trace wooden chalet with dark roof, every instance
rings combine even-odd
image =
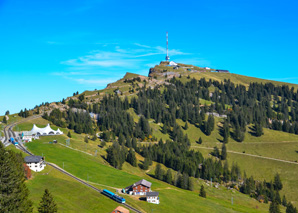
[[[125,188],[125,190],[128,194],[135,195],[146,195],[147,192],[151,192],[151,187],[152,183],[143,179]]]

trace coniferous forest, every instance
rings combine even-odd
[[[179,187],[192,190],[193,186],[192,178],[212,179],[216,182],[235,183],[241,182],[240,191],[256,198],[263,196],[265,202],[272,201],[282,204],[282,200],[279,195],[282,185],[277,173],[274,182],[256,180],[252,177],[246,177],[245,173],[236,163],[229,169],[226,159],[227,151],[224,144],[229,142],[229,136],[240,143],[244,140],[248,125],[252,125],[254,137],[260,137],[263,133],[263,127],[294,134],[298,134],[298,92],[287,86],[276,86],[271,83],[252,83],[247,87],[235,84],[228,80],[221,82],[213,80],[206,81],[204,78],[199,80],[191,79],[185,83],[174,77],[164,85],[153,89],[144,87],[140,88],[139,92],[128,101],[128,97],[122,98],[117,95],[107,95],[98,103],[86,105],[83,101],[84,96],[75,101],[71,99],[68,103],[70,107],[85,110],[74,112],[70,109],[66,112],[61,112],[57,109],[44,117],[59,126],[66,127],[73,129],[78,133],[84,133],[93,134],[98,129],[104,133],[102,135],[106,142],[111,140],[115,143],[107,149],[107,161],[116,168],[121,169],[123,163],[127,161],[134,166],[136,166],[135,152],[145,157],[143,168],[147,169],[153,160],[177,172],[174,178],[169,171],[163,171],[159,166],[155,174],[157,178]],[[221,152],[217,149],[212,153],[216,158],[204,158],[201,153],[190,149],[190,142],[187,135],[183,133],[182,128],[188,129],[187,122],[199,128],[208,136],[215,130],[215,121],[214,116],[223,116],[223,124],[221,130],[223,146]],[[149,123],[149,119],[158,124],[162,123],[162,133],[170,135],[170,140],[165,141],[153,137]],[[132,115],[128,111],[131,107],[139,117],[138,122],[134,122]],[[99,115],[96,122],[92,121],[88,112],[92,112]],[[183,128],[177,124],[176,119],[181,119],[186,123]],[[159,141],[158,143],[142,145],[141,141]],[[210,101],[211,105],[201,105],[200,99]],[[208,91],[212,88],[212,92]]]

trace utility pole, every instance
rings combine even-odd
[[[233,206],[233,196],[231,199],[231,203]]]
[[[64,169],[64,161],[63,163],[63,171]]]

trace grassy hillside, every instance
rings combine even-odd
[[[149,176],[142,170],[125,163],[122,171],[110,167],[100,155],[105,155],[105,151],[98,148],[99,141],[94,142],[90,140],[88,144],[83,141],[84,136],[72,133],[71,147],[81,151],[77,151],[58,144],[49,144],[49,141],[56,139],[63,144],[67,137],[65,135],[57,136],[42,137],[41,140],[26,144],[33,153],[46,156],[46,160],[57,164],[58,166],[63,167],[64,161],[64,168],[68,171],[85,180],[92,182],[97,188],[107,188],[113,190],[116,188],[120,189],[132,183],[137,181],[141,178],[145,178],[153,183],[153,190],[160,191],[161,203],[159,206],[147,204],[146,202],[137,200],[135,198],[128,196],[125,197],[129,203],[149,213],[153,207],[155,212],[163,212],[165,209],[174,210],[178,209],[181,213],[190,207],[203,209],[204,211],[219,212],[252,212],[267,211],[268,205],[259,203],[255,200],[247,196],[237,192],[228,190],[224,188],[217,189],[206,186],[207,188],[208,199],[203,199],[198,196],[198,191],[201,184],[205,183],[200,180],[196,180],[195,192],[180,189],[157,180]],[[19,126],[20,129],[26,130],[31,129],[34,122],[41,127],[45,126],[48,122],[41,118],[33,120]],[[34,184],[35,177],[32,181],[32,190],[36,190],[34,194],[38,191],[39,185],[43,183],[45,175],[40,175],[41,180]],[[150,174],[154,173],[154,164],[148,172]],[[230,204],[232,195],[235,202],[233,206]],[[178,206],[172,207],[172,202],[177,203]],[[137,156],[140,162],[144,159],[140,156]],[[94,156],[95,150],[98,150],[98,155]],[[183,200],[184,196],[188,196],[187,201]],[[63,191],[67,192],[68,185]],[[61,193],[61,200],[65,196]],[[41,196],[35,196],[37,200]],[[54,129],[58,128],[53,125]],[[151,125],[159,125],[151,123]]]
[[[74,180],[68,176],[56,170],[49,166],[46,166],[44,170],[40,172],[32,172],[32,178],[25,182],[30,192],[29,198],[33,203],[34,212],[36,212],[45,189],[49,189],[49,190],[53,196],[58,207],[58,212],[96,212],[100,209],[105,212],[109,212],[116,208],[119,204],[113,201],[89,188]],[[9,146],[6,148],[13,151],[19,153],[20,151],[13,146]],[[21,154],[25,157],[27,154],[23,153]]]
[[[212,188],[207,188],[208,199],[204,199],[198,196],[198,188],[202,181],[197,180],[196,190],[193,192],[180,189],[157,180],[147,175],[140,169],[131,167],[130,165],[125,164],[123,171],[115,169],[109,166],[105,165],[100,161],[94,157],[62,146],[58,144],[50,144],[46,142],[53,138],[43,137],[42,139],[28,144],[28,148],[36,154],[44,154],[47,160],[56,164],[63,168],[63,161],[64,163],[64,168],[68,171],[83,179],[87,179],[93,183],[102,184],[96,186],[100,188],[109,188],[113,187],[121,189],[137,181],[141,178],[145,178],[153,183],[152,189],[160,192],[161,205],[155,205],[149,204],[143,201],[136,200],[135,198],[125,195],[125,197],[131,205],[133,205],[148,212],[150,212],[153,207],[155,212],[163,212],[166,210],[184,212],[196,212],[198,208],[205,212],[252,212],[267,211],[268,205],[259,203],[255,200],[250,198],[247,196],[237,192],[233,192],[223,188],[218,189]],[[230,201],[232,195],[234,199],[234,205],[232,206]],[[61,136],[55,136],[59,140]]]

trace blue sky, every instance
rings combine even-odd
[[[297,67],[298,29],[297,1],[245,1],[223,1],[219,0],[207,1],[129,1],[118,1],[94,0],[80,1],[74,0],[46,1],[0,0],[0,62],[1,84],[0,95],[1,99],[0,114],[4,113],[8,109],[12,112],[17,112],[26,107],[31,108],[43,102],[58,101],[70,95],[74,92],[104,88],[106,84],[121,78],[127,71],[147,75],[149,68],[163,60],[165,56],[165,32],[169,30],[169,47],[171,60],[178,62],[223,69],[227,69],[234,73],[262,78],[298,83]]]

